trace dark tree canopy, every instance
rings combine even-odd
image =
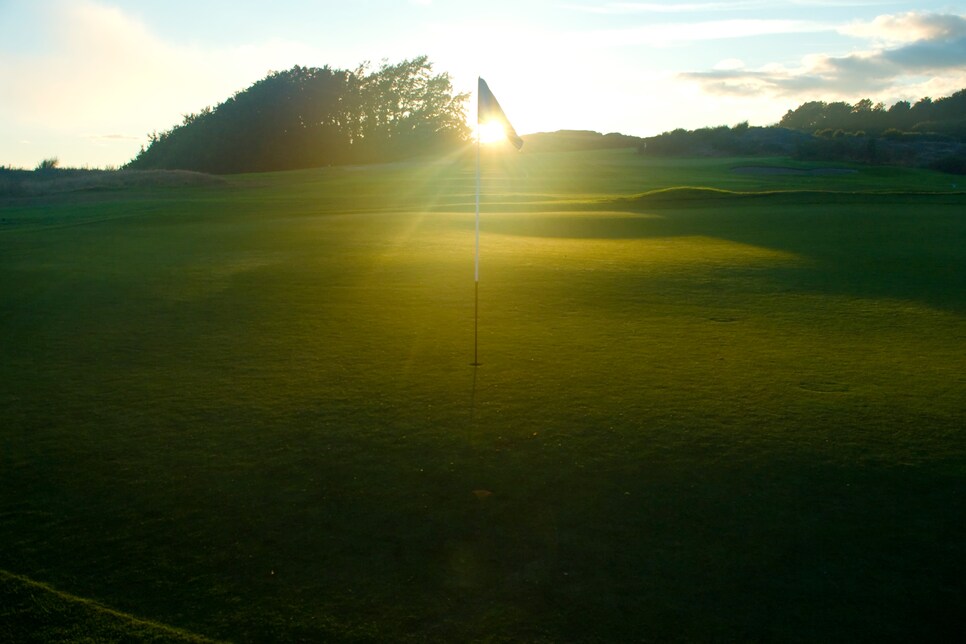
[[[691,131],[680,129],[643,139],[638,149],[642,154],[656,156],[730,156],[785,155],[804,160],[823,161],[838,161],[923,167],[966,175],[966,90],[960,90],[951,96],[938,99],[924,98],[913,104],[902,100],[890,107],[864,99],[855,103],[811,101],[787,112],[775,127],[749,127],[746,122],[733,127],[722,126]]]
[[[874,104],[868,99],[863,99],[853,105],[843,102],[828,103],[820,101],[807,102],[786,113],[779,123],[780,127],[809,132],[825,130],[852,132],[862,131],[875,136],[889,130],[943,134],[961,138],[966,134],[966,90],[960,90],[951,96],[933,100],[929,97],[923,98],[912,105],[905,101],[901,101],[886,109],[882,103]]]
[[[469,135],[465,110],[468,94],[454,94],[449,74],[434,74],[428,58],[423,56],[393,64],[385,63],[373,71],[365,64],[352,71],[298,66],[284,72],[274,72],[215,107],[185,116],[182,123],[165,132],[150,134],[150,142],[128,166],[137,169],[182,169],[216,173],[229,173],[286,170],[336,164],[386,161],[445,150],[464,142]]]

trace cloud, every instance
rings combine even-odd
[[[811,7],[837,8],[852,7],[862,7],[891,6],[896,4],[896,0],[789,0],[789,4],[798,6]]]
[[[607,15],[707,13],[714,12],[743,11],[766,8],[774,8],[775,3],[771,0],[725,0],[706,2],[612,2],[592,4],[565,4],[562,8],[580,12]],[[861,7],[878,6],[890,4],[889,0],[793,0],[790,4],[801,6],[830,7]]]
[[[181,115],[215,104],[265,75],[271,68],[285,68],[314,54],[308,46],[282,41],[270,41],[244,46],[220,49],[170,43],[159,38],[147,26],[122,10],[87,0],[63,0],[54,4],[41,30],[50,43],[41,53],[19,54],[0,52],[0,112],[23,127],[39,127],[86,138],[85,132],[106,132],[143,141],[150,130],[167,128],[181,121]]]
[[[686,23],[656,24],[620,29],[602,30],[579,36],[585,44],[604,47],[621,46],[646,45],[657,47],[666,47],[684,43],[747,38],[757,36],[825,31],[831,29],[826,25],[809,21],[770,19],[735,19]]]
[[[903,14],[879,16],[870,22],[855,22],[841,28],[840,32],[846,35],[877,41],[891,45],[927,40],[955,39],[966,36],[966,18],[958,15],[908,12]]]
[[[748,95],[799,96],[818,93],[839,97],[853,97],[857,95],[906,96],[915,88],[929,88],[951,93],[966,85],[966,19],[957,15],[903,14],[899,16],[881,16],[870,23],[851,25],[845,29],[852,34],[863,34],[866,38],[896,40],[898,33],[906,34],[902,43],[896,46],[871,48],[841,56],[818,54],[805,57],[798,67],[772,65],[756,70],[734,69],[718,69],[680,74],[679,78],[696,83],[707,93],[719,95]]]
[[[961,69],[966,63],[966,35],[955,39],[939,41],[920,41],[905,47],[883,52],[882,58],[898,68],[912,73],[942,70],[952,70]]]
[[[566,5],[565,8],[581,12],[614,15],[649,13],[685,13],[738,10],[761,6],[766,4],[760,0],[735,0],[728,2],[663,3],[649,2],[613,2],[594,5]]]
[[[719,71],[724,70],[737,70],[742,69],[746,66],[742,60],[735,58],[727,58],[729,59],[724,59],[715,64],[714,69]]]

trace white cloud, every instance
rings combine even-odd
[[[873,40],[870,48],[838,56],[827,54],[814,54],[804,57],[798,67],[790,67],[774,64],[756,70],[719,68],[709,71],[680,74],[680,78],[697,83],[707,93],[718,95],[754,95],[796,97],[812,97],[816,96],[854,100],[858,96],[871,96],[884,101],[910,97],[913,92],[924,91],[924,95],[948,95],[966,86],[966,18],[956,15],[916,14],[909,13],[898,16],[882,16],[869,23],[854,23],[841,31]],[[896,46],[884,46],[883,42],[896,42],[902,38]]]
[[[729,58],[720,61],[714,65],[714,70],[736,70],[745,68],[745,64],[742,60],[735,58]]]
[[[106,139],[92,140],[89,133],[114,137],[114,147],[126,150],[127,158],[133,157],[149,131],[166,129],[180,122],[182,115],[217,103],[261,78],[271,69],[287,69],[297,61],[315,59],[312,48],[292,42],[271,41],[245,46],[219,49],[171,44],[160,39],[147,26],[119,9],[87,0],[59,2],[44,27],[53,44],[42,54],[20,55],[0,52],[0,117],[22,129],[42,129],[61,133],[92,145],[103,145]]]
[[[841,28],[841,34],[873,40],[892,45],[927,40],[936,40],[952,38],[960,38],[966,36],[966,18],[958,15],[909,12],[903,14],[878,16],[870,22],[854,22]]]
[[[772,0],[724,0],[707,2],[611,2],[588,4],[564,4],[562,8],[580,12],[607,15],[656,14],[678,14],[745,11],[759,9],[773,9],[776,3]],[[791,0],[788,4],[807,7],[867,7],[894,4],[889,0]]]
[[[598,46],[622,46],[645,45],[660,47],[672,46],[684,43],[746,38],[758,36],[828,31],[832,27],[811,21],[768,19],[733,19],[685,23],[655,24],[628,28],[596,31],[580,37],[587,45]]]
[[[735,10],[746,9],[765,4],[760,0],[736,0],[728,2],[709,2],[681,3],[673,2],[667,3],[645,2],[613,2],[591,5],[567,5],[566,8],[588,13],[607,14],[674,13],[686,13]]]
[[[867,7],[886,6],[891,6],[896,4],[896,0],[788,0],[788,4],[800,6],[823,8]]]

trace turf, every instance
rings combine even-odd
[[[0,567],[135,616],[213,638],[237,641],[807,641],[959,639],[966,592],[965,426],[966,422],[966,198],[943,174],[873,167],[848,174],[750,174],[730,169],[756,164],[803,167],[785,160],[647,160],[625,151],[485,156],[479,349],[482,366],[473,369],[473,156],[438,161],[233,177],[224,184],[134,188],[6,200],[0,207],[0,406]],[[4,622],[37,624],[37,615],[5,612]]]
[[[116,611],[88,600],[60,592],[48,586],[5,571],[0,572],[0,641],[27,644],[33,642],[135,642],[199,644],[213,644],[214,640],[204,638],[160,624],[145,621]]]

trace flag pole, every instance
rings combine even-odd
[[[480,156],[481,139],[480,134],[479,93],[478,91],[478,106],[476,160],[476,185],[475,208],[475,251],[474,274],[474,358],[472,366],[480,366],[478,359],[478,318],[479,300],[478,296],[479,284],[480,242],[480,203],[481,181]]]
[[[501,125],[505,136],[516,149],[521,149],[524,143],[507,119],[505,114],[484,80],[478,76],[478,91],[476,165],[475,259],[474,272],[475,283],[474,290],[474,357],[473,366],[480,366],[478,358],[479,272],[480,254],[480,210],[481,188],[481,144],[480,127],[482,122],[494,120]]]

